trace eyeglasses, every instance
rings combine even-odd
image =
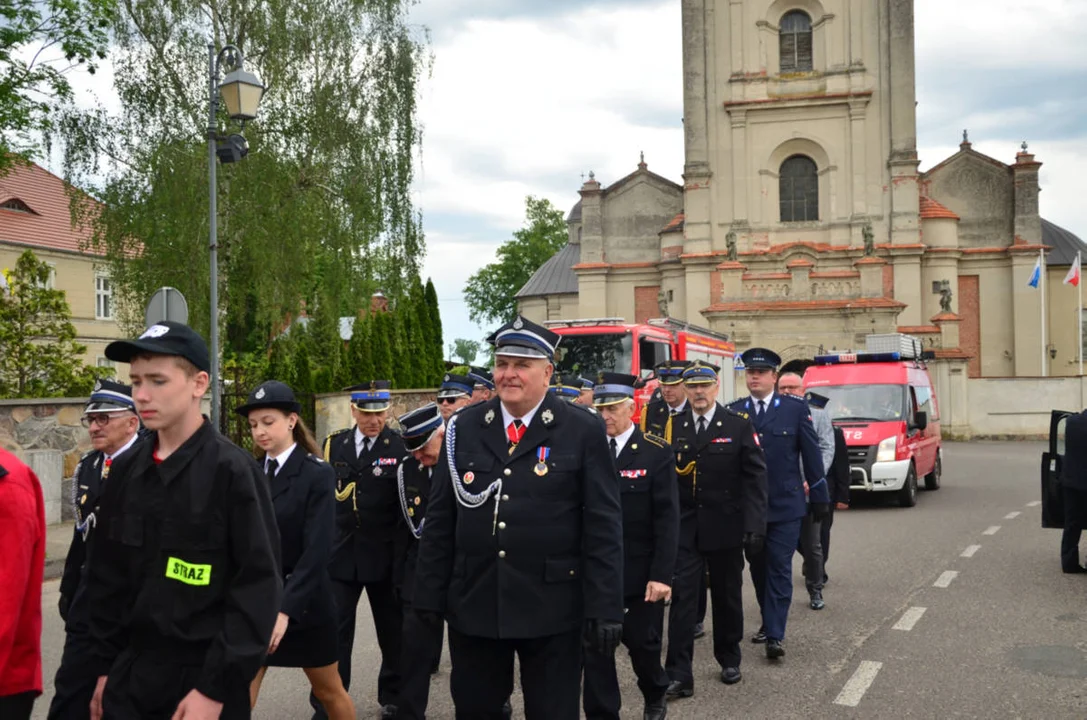
[[[96,424],[102,427],[106,427],[115,415],[114,413],[99,413],[101,414],[85,415],[81,418],[81,423],[84,428],[89,428]]]
[[[454,396],[452,397],[447,397],[437,398],[437,404],[452,404],[456,402],[461,398],[458,396]]]

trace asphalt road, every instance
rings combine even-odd
[[[825,611],[808,610],[798,557],[794,572],[797,593],[788,626],[785,660],[770,665],[759,646],[745,644],[744,682],[728,688],[718,681],[709,635],[696,644],[696,695],[670,704],[670,719],[704,718],[1087,718],[1087,576],[1062,575],[1058,558],[1059,531],[1040,529],[1040,509],[1036,504],[1041,443],[975,443],[946,445],[943,489],[921,493],[917,507],[905,510],[885,502],[862,502],[835,517]],[[301,670],[271,669],[254,717],[272,720],[308,719],[307,684]],[[375,696],[378,652],[373,632],[362,631],[356,641],[353,695],[361,718],[379,717]],[[64,631],[56,614],[57,582],[45,586],[45,674],[49,686],[60,657]],[[432,684],[430,718],[453,718],[448,689],[448,654]],[[623,719],[641,719],[641,702],[623,650],[619,651],[620,678],[624,691]],[[758,627],[757,607],[749,584],[744,593],[748,633]],[[45,718],[50,690],[36,705],[34,718]],[[370,624],[366,602],[360,603],[360,629]],[[514,693],[515,717],[520,717],[518,694]]]

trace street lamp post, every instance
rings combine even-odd
[[[257,77],[243,69],[244,58],[240,48],[227,44],[217,54],[214,43],[209,43],[209,117],[207,130],[209,151],[209,221],[210,287],[209,319],[210,331],[210,383],[212,387],[211,415],[213,427],[220,428],[221,395],[219,373],[217,227],[217,157],[222,157],[225,163],[243,158],[247,150],[244,139],[237,135],[226,138],[223,146],[217,130],[217,117],[221,95],[229,116],[240,123],[254,119],[265,88]],[[235,69],[219,83],[219,73],[224,61]]]

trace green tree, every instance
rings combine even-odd
[[[71,100],[72,92],[68,77],[75,68],[82,68],[93,75],[98,61],[105,58],[108,45],[108,27],[116,9],[116,0],[3,0],[0,4],[0,176],[10,165],[16,153],[29,160],[42,153],[42,140],[55,128],[57,105]]]
[[[286,384],[294,389],[293,384],[295,380],[293,349],[289,338],[285,336],[280,336],[273,341],[271,345],[268,360],[268,379],[274,379]]]
[[[424,256],[424,240],[411,195],[415,152],[420,144],[416,86],[430,64],[421,31],[408,23],[409,0],[298,2],[290,0],[238,3],[233,0],[125,0],[113,25],[115,79],[120,111],[70,109],[59,131],[69,177],[103,203],[73,202],[76,218],[91,230],[90,246],[106,254],[120,296],[138,310],[157,286],[174,285],[189,299],[191,325],[205,333],[209,326],[207,141],[207,38],[218,48],[230,42],[244,49],[247,69],[256,72],[268,87],[258,118],[243,128],[251,150],[244,161],[219,166],[218,206],[219,294],[225,349],[261,351],[283,319],[324,298],[334,298],[339,316],[353,314],[379,285],[392,297],[401,297]],[[140,319],[130,315],[123,319],[132,326]],[[225,111],[219,127],[229,131]]]
[[[444,351],[443,332],[438,300],[436,290],[432,280],[428,278],[425,288],[425,301],[430,319],[430,339],[433,344],[432,348],[435,377],[435,381],[444,374]]]
[[[526,200],[526,223],[523,228],[514,232],[512,239],[505,242],[497,249],[497,261],[485,266],[471,276],[467,282],[464,291],[470,317],[474,322],[482,324],[507,321],[516,314],[517,307],[515,295],[539,268],[566,244],[568,235],[563,213],[546,200],[528,196]]]
[[[51,268],[46,263],[38,260],[32,251],[26,250],[19,258],[13,271],[4,270],[0,287],[0,398],[82,396],[89,394],[97,377],[112,374],[110,369],[85,367],[80,357],[87,349],[76,341],[77,332],[71,321],[71,313],[63,291],[47,288]]]
[[[481,348],[481,342],[462,338],[457,338],[449,346],[449,350],[451,359],[460,361],[465,365],[469,366],[473,364]]]
[[[348,376],[342,387],[354,385],[372,379],[374,375],[370,344],[372,323],[368,314],[364,314],[354,319],[352,337],[348,344],[347,359]]]
[[[373,364],[373,378],[365,378],[362,380],[375,379],[386,379],[395,382],[396,376],[394,365],[393,343],[395,339],[395,327],[389,313],[385,312],[377,312],[372,319],[372,329],[370,341],[371,356]]]

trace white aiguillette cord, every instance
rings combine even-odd
[[[463,485],[455,464],[456,428],[457,415],[453,415],[449,420],[445,438],[448,464],[452,483],[458,501],[464,508],[473,509],[481,507],[493,496],[495,504],[492,526],[492,535],[495,534],[502,487],[502,478],[498,478],[480,493],[472,494]]]

